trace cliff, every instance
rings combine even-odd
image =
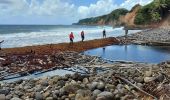
[[[121,9],[117,9],[106,15],[99,16],[97,17],[93,17],[79,20],[79,22],[75,24],[82,25],[111,25],[118,26],[123,25],[123,23],[119,21],[120,16],[126,15],[127,12],[128,14],[128,10],[123,8],[119,8]]]
[[[104,15],[97,17],[88,18],[80,20],[79,21],[79,22],[75,24],[82,25],[105,25],[120,26],[124,26],[132,28],[137,27],[141,28],[148,27],[156,27],[165,26],[169,26],[169,20],[170,18],[167,16],[170,16],[170,0],[155,0],[149,4],[145,5],[146,6],[141,6],[138,4],[136,5],[129,11],[123,8],[119,9],[117,9],[113,11],[109,14]]]
[[[121,15],[119,20],[123,23],[124,23],[125,26],[135,26],[135,25],[134,21],[137,14],[137,13],[141,7],[138,3],[137,5],[134,6],[126,15],[122,16]]]

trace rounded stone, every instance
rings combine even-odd
[[[38,100],[43,100],[43,96],[40,92],[36,92],[35,95],[35,99]]]
[[[114,100],[114,96],[111,92],[103,91],[105,92],[101,92],[101,93],[97,95],[97,99],[95,100]]]
[[[102,92],[105,88],[105,84],[103,82],[99,82],[97,85],[97,89],[101,90]]]
[[[84,84],[90,83],[89,82],[88,78],[84,78],[83,81]]]
[[[21,100],[23,99],[17,98],[19,97],[15,97],[10,100]]]
[[[53,100],[55,98],[51,97],[47,97],[46,100]]]
[[[97,89],[93,91],[93,96],[96,96],[101,93],[101,91]]]
[[[98,84],[98,82],[92,82],[89,86],[90,91],[91,90],[95,90]]]
[[[0,100],[6,100],[6,98],[4,94],[0,94]]]

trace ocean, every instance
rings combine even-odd
[[[61,43],[65,42],[69,42],[69,38],[68,36],[70,32],[73,32],[75,37],[75,40],[73,41],[79,41],[81,40],[80,33],[83,30],[85,33],[85,40],[89,40],[102,38],[102,32],[104,28],[106,31],[107,37],[113,37],[120,36],[124,35],[124,32],[123,27],[117,28],[113,28],[110,26],[93,26],[75,25],[0,25],[0,41],[3,40],[4,40],[1,47],[3,48],[7,48],[20,47],[36,45],[51,44]],[[128,32],[130,33],[134,33],[140,31],[138,30],[132,30]]]

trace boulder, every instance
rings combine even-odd
[[[43,100],[43,96],[40,92],[36,92],[35,95],[35,99],[38,100]]]
[[[101,90],[102,92],[105,88],[105,84],[103,82],[99,82],[97,85],[97,89]]]
[[[0,94],[0,100],[6,100],[6,98],[4,94]]]
[[[21,100],[23,99],[17,98],[19,97],[15,97],[10,100]]]
[[[101,92],[99,95],[98,93],[96,100],[114,100],[114,95],[110,92],[104,91],[105,92]]]
[[[93,96],[96,96],[101,93],[101,91],[97,89],[93,91]]]

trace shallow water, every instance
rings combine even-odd
[[[12,78],[10,79],[9,79],[1,81],[0,82],[13,82],[19,80],[21,80],[22,78],[22,80],[35,79],[46,77],[51,77],[56,75],[63,76],[67,74],[73,74],[73,72],[71,71],[69,71],[61,69],[56,69],[58,70],[55,70],[47,72],[40,74],[33,74],[26,76],[14,78],[8,77],[6,78]],[[12,77],[14,77],[13,75]]]
[[[168,60],[170,60],[170,45],[169,47],[165,46],[150,46],[134,45],[111,45],[113,46],[108,46],[101,48],[94,49],[85,51],[84,54],[96,56],[99,56],[103,58],[115,61],[131,61],[138,62],[155,63],[159,63]]]
[[[63,76],[67,74],[74,74],[76,72],[81,74],[85,74],[87,70],[87,69],[83,67],[74,66],[70,68],[66,68],[53,70],[46,72],[42,73],[40,72],[36,72],[36,73],[24,76],[22,76],[18,75],[18,74],[6,77],[5,78],[2,82],[1,80],[0,83],[3,82],[8,82],[6,83],[14,82],[18,80],[22,80],[21,79],[23,80],[36,79],[47,77],[57,76],[55,75]]]

